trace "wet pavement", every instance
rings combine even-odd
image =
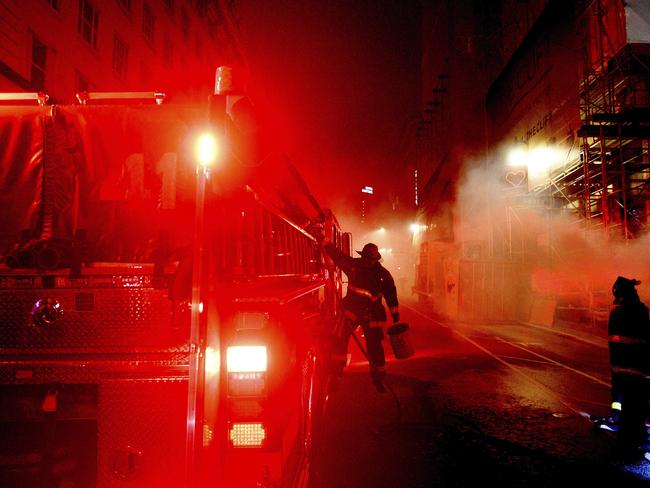
[[[421,305],[407,304],[401,307],[403,319],[411,324],[411,334],[417,350],[416,356],[399,361],[388,355],[389,380],[395,395],[377,393],[369,379],[367,366],[352,340],[350,346],[353,358],[329,404],[320,465],[320,487],[465,487],[489,482],[504,486],[530,487],[591,485],[650,486],[650,463],[621,461],[616,449],[615,438],[611,433],[596,429],[584,416],[590,413],[604,415],[608,413],[609,385],[606,342],[586,340],[533,327],[517,325],[466,326],[440,321]]]

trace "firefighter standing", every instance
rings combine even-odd
[[[645,424],[650,390],[650,328],[648,308],[639,298],[636,288],[640,281],[619,276],[613,285],[614,307],[610,313],[608,325],[610,362],[612,374],[612,393],[613,407],[620,407],[620,416],[618,424],[618,439],[622,450],[625,455],[638,453],[638,449],[647,443],[647,433]]]
[[[399,322],[399,311],[396,287],[390,272],[380,264],[381,256],[376,245],[371,243],[366,244],[361,251],[357,251],[361,258],[353,258],[340,251],[331,243],[323,241],[324,249],[334,262],[348,277],[347,293],[343,301],[343,306],[345,310],[345,326],[340,338],[339,349],[339,354],[347,354],[347,347],[350,336],[357,326],[361,326],[364,334],[370,365],[370,373],[374,384],[379,392],[385,392],[383,380],[385,376],[385,357],[382,342],[384,337],[383,326],[387,319],[386,312],[382,301],[382,297],[388,306],[394,323]]]

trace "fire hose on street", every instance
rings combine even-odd
[[[401,403],[398,398],[392,386],[388,380],[387,381],[387,376],[382,376],[381,379],[382,382],[390,392],[395,402],[396,407],[397,411],[397,418],[395,423],[400,424],[402,421],[402,408]],[[354,330],[353,330],[351,334],[353,338],[359,349],[368,361],[370,367],[373,371],[377,372],[374,364],[371,360],[366,350],[359,339]]]

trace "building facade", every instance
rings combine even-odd
[[[599,328],[611,302],[611,284],[619,273],[643,280],[648,268],[642,247],[647,237],[650,106],[648,101],[650,18],[647,2],[614,0],[574,1],[544,0],[524,2],[503,1],[490,12],[478,8],[479,2],[461,2],[471,13],[466,22],[475,40],[483,41],[482,59],[492,62],[486,79],[456,70],[448,80],[447,92],[456,90],[456,77],[478,81],[476,87],[483,106],[473,111],[483,127],[469,125],[461,102],[449,101],[451,122],[438,135],[434,129],[431,137],[445,140],[448,147],[434,143],[433,172],[422,200],[421,218],[429,227],[420,240],[420,267],[416,284],[421,297],[431,300],[448,315],[465,320],[520,320],[546,324],[568,320]],[[442,66],[454,65],[452,59],[466,57],[461,38],[453,37],[456,50]],[[443,236],[435,229],[447,213],[454,234]],[[446,186],[455,192],[447,206],[441,198]],[[441,62],[425,67],[424,77],[432,75]],[[481,35],[483,27],[492,24],[495,36]],[[458,154],[457,160],[443,159],[445,154]],[[450,168],[437,170],[443,160],[449,163]]]
[[[79,91],[131,91],[158,90],[184,98],[193,98],[210,92],[214,82],[214,70],[218,65],[242,60],[232,28],[232,11],[227,3],[216,0],[33,0],[25,1],[1,0],[0,5],[0,31],[4,40],[0,44],[0,92],[44,91],[56,102],[71,102]]]

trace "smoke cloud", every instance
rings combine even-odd
[[[562,201],[551,202],[548,188],[537,193],[528,191],[525,181],[519,182],[517,173],[483,161],[479,164],[473,162],[458,183],[455,211],[456,219],[455,236],[463,243],[480,241],[485,244],[485,257],[521,262],[530,272],[530,286],[534,293],[562,296],[594,293],[611,303],[611,287],[618,275],[643,281],[637,289],[643,301],[650,301],[650,255],[647,251],[650,239],[647,232],[634,239],[623,239],[621,226],[611,225],[608,234],[597,217],[589,222],[580,217],[574,203],[561,197]]]

